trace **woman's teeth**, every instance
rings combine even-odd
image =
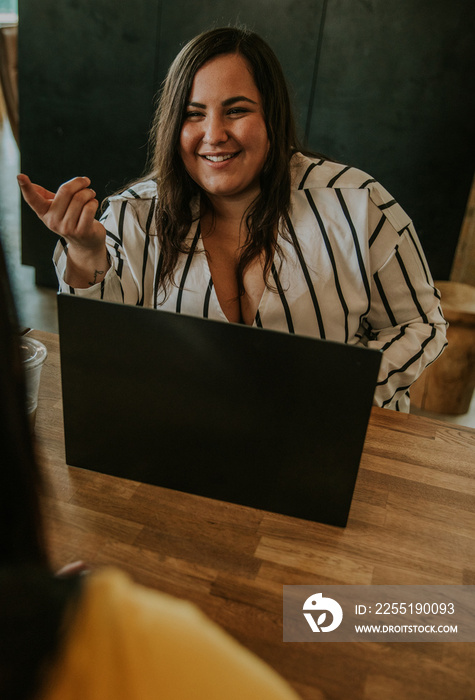
[[[229,159],[234,157],[237,154],[229,154],[229,155],[209,156],[205,155],[204,158],[210,161],[215,162],[221,162]]]

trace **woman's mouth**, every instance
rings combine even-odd
[[[238,152],[231,154],[224,154],[210,155],[204,154],[199,157],[201,157],[206,160],[211,162],[216,163],[222,162],[233,158],[238,155]]]

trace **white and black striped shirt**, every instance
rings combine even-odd
[[[292,160],[292,193],[290,218],[285,222],[291,238],[279,236],[279,244],[284,254],[281,260],[277,255],[272,268],[274,290],[265,288],[254,322],[255,326],[353,344],[362,344],[384,350],[374,403],[378,405],[407,411],[409,407],[409,388],[425,367],[437,358],[445,346],[445,322],[439,305],[440,297],[435,288],[420,244],[410,219],[383,187],[362,171],[325,160],[311,159],[297,153]],[[54,255],[61,291],[107,300],[151,307],[227,321],[218,301],[200,235],[200,225],[198,216],[189,231],[190,252],[180,256],[175,273],[175,284],[165,302],[160,306],[163,296],[156,293],[156,281],[160,263],[160,251],[154,231],[154,209],[157,196],[156,182],[145,181],[110,199],[108,208],[101,219],[107,231],[107,244],[113,263],[103,282],[86,289],[73,290],[63,280],[67,249],[59,242]],[[191,205],[199,213],[199,201]]]

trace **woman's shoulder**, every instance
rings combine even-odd
[[[92,573],[85,577],[81,599],[70,627],[63,655],[51,675],[48,691],[42,700],[63,700],[77,697],[77,678],[81,679],[83,697],[99,697],[99,690],[107,689],[108,697],[118,697],[125,687],[128,698],[156,698],[158,687],[166,695],[166,688],[173,690],[173,698],[201,697],[252,697],[297,700],[296,696],[285,682],[271,669],[210,620],[194,604],[142,586],[116,568],[106,568]],[[181,668],[187,668],[187,674],[179,674]],[[117,659],[125,659],[125,663],[118,665]]]
[[[108,199],[109,202],[114,202],[128,200],[149,200],[157,196],[157,183],[151,179],[139,181],[128,186],[126,189],[119,193],[111,196]]]
[[[146,587],[135,582],[128,574],[114,567],[106,567],[86,576],[83,587],[84,592],[82,613],[86,619],[89,612],[98,625],[100,620],[107,625],[111,618],[122,619],[130,634],[142,634],[141,624],[152,619],[160,623],[162,629],[167,628],[167,622],[170,626],[191,624],[197,620],[203,622],[207,619],[192,603]]]
[[[367,173],[355,167],[331,160],[323,156],[316,156],[308,155],[298,152],[291,159],[292,189],[299,190],[330,188],[361,189],[368,188],[377,181]]]
[[[307,156],[299,152],[294,155],[291,161],[292,181],[292,189],[295,193],[299,190],[307,191],[316,195],[319,191],[332,189],[341,192],[340,198],[347,199],[345,193],[351,191],[366,192],[365,200],[381,210],[398,231],[403,229],[411,223],[411,219],[407,214],[380,182],[366,172],[358,168],[330,160],[324,157]],[[353,201],[361,202],[361,198],[352,196]]]

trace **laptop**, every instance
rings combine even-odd
[[[347,521],[370,413],[381,356],[379,351],[275,331],[63,294],[58,295],[58,307],[66,460],[69,465],[294,517],[344,527]]]

